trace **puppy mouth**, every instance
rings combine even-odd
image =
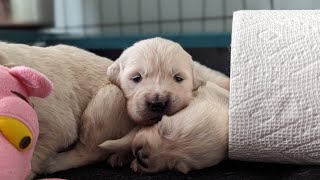
[[[143,114],[139,116],[139,117],[136,121],[138,125],[146,126],[150,126],[155,124],[160,121],[161,121],[161,120],[164,115],[165,114],[161,114],[147,113],[143,113]],[[134,119],[133,117],[132,119]]]
[[[149,121],[156,123],[162,119],[162,116],[157,116],[155,117],[150,119]]]
[[[150,126],[155,124],[160,121],[161,121],[162,117],[163,116],[156,116],[151,118],[150,118],[141,122],[140,124],[146,126]]]

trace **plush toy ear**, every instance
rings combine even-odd
[[[16,66],[18,67],[10,68],[9,73],[18,79],[25,87],[29,96],[32,96],[39,97],[43,98],[47,96],[51,93],[53,86],[52,88],[52,83],[46,77],[46,76],[37,71],[27,67],[21,66]]]

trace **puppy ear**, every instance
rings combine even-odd
[[[171,117],[165,116],[164,115],[161,121],[161,123],[159,123],[156,125],[154,125],[159,127],[159,135],[166,139],[171,139],[170,136],[171,138],[173,131],[174,133],[174,129],[173,120],[169,118]]]
[[[197,68],[194,64],[193,66],[192,72],[193,74],[193,90],[197,90],[201,85],[205,85],[206,82],[202,76],[203,75],[199,72],[199,68]]]
[[[206,84],[207,81],[209,81],[216,84],[221,87],[229,91],[230,87],[230,81],[229,77],[228,77],[222,73],[215,70],[209,68],[195,61],[193,63],[193,80],[194,90],[195,90],[201,86]]]
[[[116,60],[112,65],[108,67],[107,72],[107,76],[110,81],[114,84],[118,86],[120,86],[119,76],[121,68],[120,60]]]

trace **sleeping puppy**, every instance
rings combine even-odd
[[[189,104],[193,96],[192,92],[200,86],[204,82],[211,81],[225,88],[229,89],[229,79],[224,75],[216,71],[214,71],[200,64],[193,61],[191,56],[178,44],[169,40],[161,38],[153,38],[144,40],[138,42],[124,51],[121,55],[108,69],[107,75],[110,81],[119,86],[124,93],[127,100],[127,110],[131,118],[140,125],[151,125],[161,120],[163,115],[172,115],[184,108]]]
[[[49,173],[80,166],[104,159],[109,156],[96,146],[108,139],[117,139],[122,137],[130,131],[135,125],[126,112],[126,103],[122,91],[116,86],[109,82],[106,76],[106,70],[113,63],[109,59],[100,57],[88,52],[74,47],[62,45],[44,48],[30,46],[18,44],[11,44],[0,42],[0,64],[8,66],[21,65],[27,66],[35,69],[46,75],[53,83],[54,89],[50,96],[45,99],[31,99],[31,100],[38,115],[40,131],[39,139],[35,149],[32,161],[32,171],[28,179],[32,179],[37,174],[47,172]],[[62,152],[72,145],[74,144],[69,151]],[[111,157],[111,163],[116,159]]]
[[[111,153],[121,151],[132,146],[132,151],[136,159],[131,163],[131,168],[135,171],[150,173],[166,170],[174,170],[186,173],[190,171],[212,166],[223,160],[227,155],[228,133],[228,110],[229,92],[213,83],[208,82],[205,86],[200,87],[196,92],[196,96],[191,102],[189,106],[172,116],[164,116],[161,121],[153,126],[145,127],[139,130],[135,128],[126,136],[118,140],[112,140],[104,142],[100,147]]]

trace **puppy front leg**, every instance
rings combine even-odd
[[[47,163],[48,161],[48,157],[51,157],[56,156],[58,150],[56,146],[51,145],[55,143],[55,141],[53,141],[53,136],[52,138],[51,133],[46,133],[48,134],[41,134],[41,141],[38,141],[34,151],[31,163],[31,169],[29,175],[24,179],[27,180],[31,180],[35,178],[38,175],[46,172]],[[44,130],[40,129],[40,132],[45,132]],[[44,126],[40,126],[41,129]]]
[[[99,145],[99,147],[103,149],[107,152],[114,153],[121,151],[127,151],[128,149],[131,150],[131,143],[139,129],[141,128],[139,127],[135,127],[125,136],[119,139],[113,140],[108,140]]]
[[[133,156],[131,152],[132,143],[131,143],[136,134],[140,128],[138,127],[136,127],[130,131],[127,135],[119,139],[113,140],[108,140],[99,145],[100,149],[101,148],[109,154],[111,154],[108,160],[108,163],[113,167],[117,166],[121,166],[123,165],[123,161],[130,162],[130,159],[133,159]]]
[[[108,154],[97,146],[106,140],[111,139],[118,139],[126,135],[134,126],[133,122],[126,113],[126,103],[122,91],[116,86],[111,84],[99,90],[95,97],[91,100],[83,114],[81,120],[81,124],[79,140],[75,147],[69,151],[61,153],[51,159],[47,171],[51,173],[54,172],[68,169],[78,167],[101,160],[103,160],[108,157]]]

